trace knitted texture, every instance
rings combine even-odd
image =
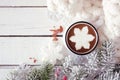
[[[120,0],[103,0],[103,8],[105,16],[105,20],[106,26],[108,29],[105,30],[109,30],[109,31],[108,35],[110,34],[112,36],[108,36],[109,37],[113,39],[114,38],[120,37]]]
[[[62,15],[62,19],[64,17],[68,20],[66,21],[70,20],[74,20],[79,21],[77,20],[82,21],[86,21],[90,22],[97,27],[99,27],[103,25],[104,23],[104,19],[102,5],[102,0],[96,0],[98,1],[94,0],[86,0],[88,1],[84,0],[47,0],[47,3],[49,11],[50,11],[56,14],[61,15]]]

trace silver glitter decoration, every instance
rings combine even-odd
[[[103,43],[100,48],[98,48],[89,54],[87,55],[74,55],[66,57],[64,62],[63,64],[63,68],[66,75],[68,75],[68,80],[120,80],[120,71],[119,71],[120,69],[118,69],[115,67],[114,58],[115,50],[113,45],[110,41],[107,41],[103,42]],[[114,71],[116,68],[118,72]]]
[[[13,72],[10,73],[12,74],[10,74],[8,79],[6,80],[27,80],[27,76],[30,71],[31,71],[31,67],[30,66],[26,64],[23,64],[19,66],[18,69]]]

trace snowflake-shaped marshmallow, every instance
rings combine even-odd
[[[95,38],[92,34],[88,34],[88,27],[86,26],[81,29],[77,28],[74,28],[74,35],[69,38],[71,42],[74,42],[75,44],[75,46],[76,50],[80,50],[82,47],[86,49],[89,49],[90,47],[90,42],[94,40]]]

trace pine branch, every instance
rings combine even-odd
[[[105,43],[104,41],[101,47],[101,48],[98,49],[97,54],[96,62],[98,66],[99,67],[103,67],[107,65],[108,64],[112,63],[113,61],[113,56],[115,53],[114,47],[113,46],[111,42],[107,41],[105,41]]]
[[[39,69],[35,68],[29,73],[27,80],[50,80],[53,67],[52,64],[46,64],[45,66]]]

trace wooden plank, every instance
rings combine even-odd
[[[15,38],[11,38],[7,37],[9,38],[0,38],[0,64],[15,64],[28,63],[32,63],[34,62],[30,60],[29,57],[34,57],[38,58],[38,57],[40,58],[39,54],[43,54],[41,53],[40,52],[41,48],[44,46],[48,45],[50,40],[52,39],[50,38],[36,38],[38,37],[34,38],[29,37],[31,38],[21,38],[19,37]],[[42,59],[42,56],[41,57]]]
[[[44,49],[42,48],[48,46],[50,41],[52,40],[52,38],[44,37],[45,38],[41,37],[33,37],[35,38],[31,37],[27,38],[26,37],[20,38],[22,37],[12,37],[14,38],[9,37],[3,38],[5,37],[1,37],[0,40],[0,65],[4,65],[7,64],[9,65],[14,64],[18,65],[19,64],[25,63],[29,64],[33,64],[33,61],[28,58],[33,57],[34,57],[38,59],[39,59],[38,65],[39,63],[40,65],[41,60],[39,60],[45,56],[39,56],[45,53],[41,53],[41,50]],[[63,39],[61,38],[60,38],[58,39]]]
[[[28,9],[23,9],[19,8],[11,9],[12,8],[8,9],[1,9],[0,7],[0,35],[48,35],[52,33],[49,31],[52,27],[53,29],[53,26],[57,26],[57,28],[59,24],[60,25],[59,23],[54,21],[50,19],[49,18],[48,12],[47,9],[40,8],[39,10],[38,8],[32,9],[32,8],[30,9],[26,8]]]
[[[0,35],[0,37],[53,37],[53,35]],[[63,37],[63,35],[56,35],[56,37]]]
[[[20,64],[0,64],[0,69],[14,69],[20,66]],[[35,67],[40,67],[42,65],[38,64],[27,64],[28,66]]]
[[[47,8],[47,6],[0,6],[0,8]]]
[[[46,0],[0,0],[0,6],[46,6]]]

